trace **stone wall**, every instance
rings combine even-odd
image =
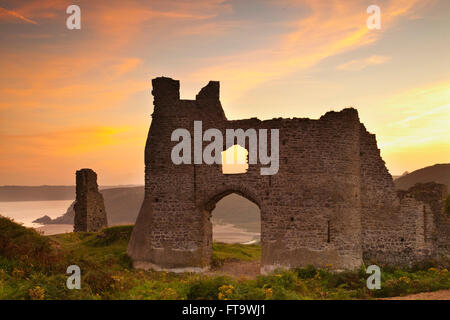
[[[404,253],[394,261],[400,263],[408,260],[406,245],[416,241],[409,228],[421,228],[416,219],[405,219],[411,223],[403,231],[404,215],[420,215],[421,205],[416,199],[407,200],[401,205],[394,189],[392,178],[388,172],[377,148],[375,136],[367,132],[359,120],[357,110],[350,108],[337,112],[329,112],[317,120],[303,118],[262,120],[256,118],[227,121],[219,99],[219,82],[211,82],[199,92],[195,100],[179,100],[179,81],[168,78],[153,79],[154,110],[145,151],[145,198],[127,250],[136,267],[161,269],[201,271],[209,267],[212,249],[212,236],[211,213],[218,201],[229,193],[237,193],[258,205],[261,212],[262,272],[269,271],[277,267],[289,267],[332,264],[335,269],[355,268],[362,264],[363,252],[367,258],[393,257],[382,261],[394,260],[398,252]],[[171,149],[177,142],[171,142],[171,133],[178,128],[186,128],[193,134],[194,120],[202,120],[204,130],[217,127],[225,135],[225,129],[280,129],[280,161],[278,174],[270,176],[260,175],[261,164],[250,164],[247,173],[223,175],[221,165],[191,164],[174,165],[171,160]],[[380,240],[386,241],[386,249],[380,248]],[[404,237],[398,237],[400,228]],[[248,140],[243,147],[248,148]]]
[[[76,201],[74,205],[75,216],[74,219],[74,232],[96,232],[107,226],[107,217],[102,194],[99,192],[97,182],[97,175],[92,169],[82,169],[76,172]]]
[[[419,183],[405,191],[399,191],[398,195],[400,199],[412,198],[419,202],[422,209],[417,219],[417,224],[419,227],[417,233],[417,241],[416,243],[418,255],[417,260],[425,258],[432,258],[438,260],[445,259],[450,256],[450,215],[444,212],[444,208],[445,200],[448,195],[448,191],[445,185],[432,182],[430,183]]]

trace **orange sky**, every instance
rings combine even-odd
[[[50,0],[0,1],[0,151],[0,185],[74,184],[74,173],[78,168],[89,167],[97,171],[100,185],[143,184],[143,150],[152,112],[151,79],[162,75],[181,80],[181,98],[191,99],[210,80],[221,80],[221,101],[228,118],[318,117],[328,111],[353,106],[358,109],[361,121],[376,135],[384,159],[392,175],[437,163],[450,162],[450,36],[450,0],[390,0],[380,1],[348,0],[266,0],[228,1],[224,0],[76,1]],[[82,30],[67,30],[66,25],[66,7],[75,3],[81,7]],[[366,8],[372,3],[381,7],[382,30],[368,30]]]

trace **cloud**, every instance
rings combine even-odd
[[[34,153],[58,154],[73,155],[79,154],[91,150],[111,144],[116,143],[117,135],[130,129],[126,127],[113,127],[97,126],[93,127],[75,128],[29,135],[20,134],[16,135],[1,134],[2,145],[7,145],[12,152],[20,152],[24,151],[29,154]]]
[[[240,97],[243,93],[266,82],[278,79],[292,73],[311,68],[326,58],[372,44],[378,40],[384,32],[392,26],[399,16],[411,14],[431,1],[407,0],[387,1],[382,10],[383,24],[382,31],[369,30],[366,25],[367,13],[366,14],[367,3],[355,0],[351,1],[326,1],[306,0],[290,1],[286,0],[279,2],[273,2],[273,5],[286,5],[295,6],[309,13],[309,16],[287,23],[291,30],[268,43],[264,43],[264,47],[226,56],[215,57],[207,61],[207,66],[186,75],[185,77],[201,81],[205,79],[218,79],[230,85],[224,89],[233,100]],[[381,58],[374,58],[368,62],[378,63]]]
[[[450,117],[450,81],[446,80],[433,83],[427,83],[407,89],[386,97],[380,96],[372,102],[367,100],[368,108],[361,110],[360,117],[366,119],[365,123],[371,132],[375,133],[382,156],[386,162],[392,174],[400,174],[406,171],[412,171],[425,166],[437,163],[449,162],[450,156],[450,128],[448,124]]]
[[[9,1],[7,5],[13,7],[5,10],[13,12],[18,15],[17,18],[22,19],[18,16],[27,17],[25,21],[29,23],[37,24],[36,20],[39,20],[40,23],[42,19],[43,20],[56,20],[66,15],[65,10],[72,3],[67,0],[17,0],[13,1]],[[0,21],[2,20],[1,9],[0,11]]]
[[[3,183],[8,184],[36,185],[47,184],[72,184],[74,180],[74,172],[80,168],[87,167],[94,168],[101,178],[102,183],[113,184],[120,182],[125,183],[134,183],[141,181],[142,171],[140,166],[143,156],[143,146],[145,142],[145,133],[139,128],[127,126],[82,126],[31,134],[0,134],[0,149],[9,151],[1,154],[0,161],[0,174]]]
[[[374,55],[364,59],[358,59],[347,62],[336,67],[339,70],[354,71],[358,71],[364,69],[369,66],[383,64],[390,60],[390,57]]]
[[[389,124],[389,126],[395,127],[408,125],[409,122],[413,121],[440,114],[443,115],[448,114],[450,115],[449,110],[450,112],[450,104],[445,104],[447,105],[442,105],[419,113],[408,117],[399,121]]]
[[[230,99],[267,82],[280,79],[292,73],[307,70],[329,57],[373,44],[403,16],[417,15],[417,9],[429,4],[430,0],[384,0],[382,8],[382,31],[371,31],[365,26],[367,1],[268,0],[263,3],[279,8],[285,7],[299,15],[288,14],[286,20],[272,24],[263,16],[264,24],[251,23],[260,41],[253,43],[252,34],[245,34],[248,21],[243,21],[233,1],[214,0],[180,1],[155,0],[149,1],[78,1],[82,11],[82,32],[70,32],[65,29],[66,7],[72,2],[61,0],[18,0],[8,3],[9,7],[0,11],[0,20],[13,23],[40,23],[29,35],[24,36],[25,29],[12,27],[2,33],[12,42],[3,46],[0,55],[0,143],[5,151],[0,159],[0,176],[16,182],[14,175],[23,174],[21,182],[32,178],[37,181],[55,173],[72,172],[77,166],[94,163],[110,169],[110,176],[124,175],[131,166],[129,157],[136,166],[137,171],[141,176],[142,156],[149,117],[138,118],[131,112],[118,112],[119,107],[135,108],[135,101],[151,109],[150,77],[160,72],[168,73],[182,80],[187,85],[212,79],[223,80],[223,95]],[[368,65],[380,63],[380,57],[375,56],[355,62],[349,61],[342,69],[361,68]],[[406,108],[402,118],[390,119],[392,123],[421,115],[420,108],[413,112],[412,107]],[[146,122],[139,124],[139,133],[120,127],[124,123],[133,125],[138,121]],[[145,91],[145,98],[132,100]],[[432,104],[435,108],[449,103],[448,102]],[[427,101],[407,98],[419,104]],[[411,124],[418,120],[411,119],[404,123]],[[18,16],[12,15],[4,10],[16,12]],[[391,103],[392,108],[398,107],[399,103]],[[438,114],[421,117],[427,119]]]
[[[0,7],[0,21],[3,20],[8,20],[8,17],[13,17],[25,22],[32,24],[37,24],[37,22],[25,17],[17,12]]]
[[[126,77],[139,66],[142,60],[132,57],[104,57],[101,52],[89,52],[84,55],[69,56],[53,54],[35,53],[33,59],[29,59],[29,55],[25,53],[14,55],[4,55],[0,62],[0,69],[4,71],[0,78],[0,94],[2,98],[0,105],[1,112],[12,109],[16,110],[21,109],[25,112],[29,112],[34,109],[45,110],[51,110],[60,114],[70,114],[75,111],[83,112],[115,107],[129,96],[137,92],[147,89],[149,84],[147,79]],[[0,121],[7,119],[4,115]]]
[[[114,67],[116,69],[116,73],[119,77],[120,76],[131,71],[136,69],[138,65],[142,63],[142,61],[138,58],[124,58],[122,62],[118,64]]]
[[[450,104],[448,104],[450,97],[450,82],[440,82],[420,87],[414,88],[398,94],[385,100],[383,108],[378,111],[385,114],[385,125],[379,131],[380,145],[385,152],[395,152],[400,149],[416,147],[419,148],[424,145],[440,143],[443,144],[449,144],[450,128],[448,125],[448,119],[450,119]]]

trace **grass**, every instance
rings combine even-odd
[[[0,299],[369,299],[409,294],[450,288],[450,275],[446,269],[433,267],[419,269],[382,268],[382,290],[369,291],[365,284],[367,276],[364,269],[335,273],[325,269],[317,269],[311,266],[287,271],[278,270],[269,275],[262,275],[252,279],[189,273],[178,274],[163,272],[136,270],[132,268],[130,259],[126,254],[126,248],[132,230],[132,226],[121,226],[108,228],[98,233],[71,233],[45,237],[32,230],[19,225],[6,218],[0,217]],[[259,261],[261,252],[259,245],[246,245],[213,243],[213,260],[218,267],[227,260],[252,261]],[[66,288],[66,268],[73,264],[80,266],[82,275],[81,290],[70,290]]]
[[[245,245],[241,244],[233,244],[217,243],[213,243],[212,264],[212,268],[218,268],[223,265],[225,261],[259,261],[261,258],[261,246],[258,244]]]

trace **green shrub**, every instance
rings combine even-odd
[[[127,225],[123,226],[115,226],[103,229],[94,236],[93,238],[86,242],[87,245],[98,246],[107,246],[120,241],[128,242],[130,238],[133,229],[133,225]]]
[[[314,266],[310,265],[306,266],[308,267],[302,268],[297,268],[293,269],[297,272],[298,277],[302,279],[307,279],[314,278],[317,272],[317,270]]]
[[[332,288],[343,288],[352,290],[360,288],[365,285],[366,280],[365,277],[361,278],[358,272],[350,271],[342,271],[344,272],[332,273],[334,274],[327,273],[325,278],[327,282],[327,287]]]
[[[234,283],[230,278],[221,276],[212,278],[209,277],[195,280],[190,284],[189,290],[187,294],[187,299],[198,300],[198,299],[205,300],[214,300],[218,299],[219,288],[224,285],[228,285]]]
[[[103,294],[112,289],[113,285],[115,281],[113,277],[108,273],[103,271],[97,270],[89,270],[86,274],[82,275],[82,280],[84,285],[86,285],[91,289],[94,294]]]
[[[297,274],[293,271],[276,270],[273,274],[268,275],[264,276],[257,276],[257,286],[263,288],[283,288],[289,290],[296,288]]]
[[[32,269],[36,269],[48,271],[55,270],[61,270],[60,263],[64,260],[64,255],[56,249],[48,238],[41,235],[33,229],[25,227],[12,221],[11,219],[0,216],[0,264],[6,269],[10,269],[13,267],[22,268],[28,272]]]

